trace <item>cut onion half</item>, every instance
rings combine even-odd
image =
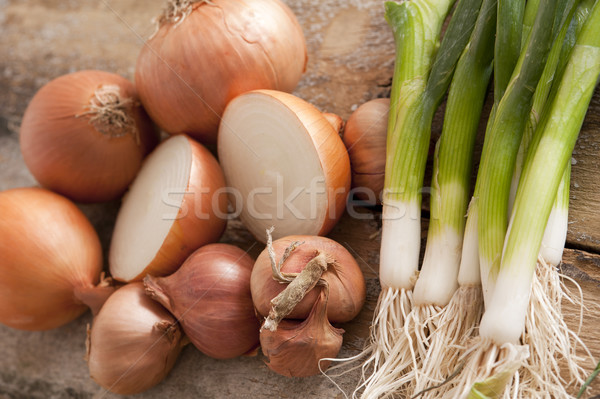
[[[173,273],[192,252],[203,245],[217,241],[224,231],[226,224],[227,198],[224,189],[224,177],[219,165],[214,157],[205,147],[184,135],[177,135],[166,140],[148,157],[129,191],[125,196],[117,217],[109,254],[110,272],[115,279],[127,282],[140,280],[149,273],[155,276],[163,276]]]
[[[331,230],[343,213],[351,180],[349,159],[344,145],[337,131],[323,114],[312,105],[301,99],[290,94],[271,90],[257,90],[240,95],[230,102],[225,111],[219,128],[218,143],[219,158],[232,196],[232,202],[245,226],[259,241],[266,242],[265,230],[274,225],[273,239],[295,234],[312,235],[325,235]]]

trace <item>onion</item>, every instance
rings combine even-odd
[[[99,202],[115,199],[122,195],[139,170],[144,157],[157,143],[158,137],[152,123],[141,106],[132,83],[120,76],[107,72],[87,70],[65,75],[53,80],[41,88],[32,99],[25,112],[20,130],[20,146],[27,167],[41,185],[77,201],[84,202]]]
[[[352,188],[357,198],[366,201],[371,205],[379,204],[381,200],[381,195],[384,185],[384,178],[386,155],[386,148],[387,126],[390,101],[387,97],[368,101],[357,108],[349,118],[344,129],[343,140],[348,150],[352,171]]]
[[[154,152],[148,157],[126,196],[117,217],[109,254],[110,273],[115,279],[128,282],[142,279],[146,273],[159,276],[172,274],[192,252],[201,246],[218,240],[226,227],[227,196],[219,191],[224,189],[224,178],[218,162],[206,148],[184,135],[172,137],[160,144]]]
[[[329,284],[329,304],[327,308],[327,317],[330,322],[347,322],[354,318],[360,311],[364,303],[366,295],[366,289],[364,277],[357,263],[350,253],[342,246],[329,238],[314,236],[289,236],[272,242],[275,258],[280,259],[286,250],[294,243],[299,243],[286,259],[281,268],[281,273],[299,273],[315,256],[316,251],[322,253],[332,260],[331,264],[320,277]],[[271,309],[271,300],[287,287],[273,278],[272,268],[267,248],[258,257],[252,270],[251,283],[252,296],[254,304],[259,314],[266,317]],[[286,317],[294,319],[306,319],[319,295],[319,290],[311,289],[306,295]]]
[[[306,46],[301,28],[291,10],[279,0],[195,0],[169,0],[165,12],[159,19],[159,29],[142,49],[137,62],[135,80],[143,103],[153,120],[169,133],[185,133],[205,143],[215,143],[220,117],[228,102],[239,94],[255,89],[274,89],[291,92],[296,86],[305,68],[307,59]]]
[[[93,227],[81,211],[68,199],[42,188],[19,188],[0,192],[0,291],[0,322],[13,328],[28,330],[45,330],[55,328],[70,322],[87,310],[85,303],[98,307],[114,289],[103,284],[97,288],[93,287],[99,282],[102,268],[102,255],[100,241]]]
[[[344,330],[333,327],[327,319],[327,297],[325,288],[319,288],[320,292],[306,320],[301,321],[295,320],[282,320],[275,332],[263,328],[260,333],[260,341],[263,353],[269,360],[265,362],[269,368],[279,374],[290,377],[305,377],[319,374],[323,370],[327,369],[331,362],[329,359],[336,357],[341,348]]]
[[[142,283],[131,283],[119,289],[108,299],[99,313],[94,319],[92,326],[88,331],[87,344],[87,360],[91,378],[108,391],[125,395],[140,393],[159,383],[166,376],[173,366],[182,347],[182,333],[174,317],[160,305],[146,296]]]
[[[159,302],[177,317],[190,341],[203,353],[214,358],[223,359],[237,357],[250,351],[258,346],[259,322],[255,314],[250,291],[250,275],[254,261],[242,250],[229,244],[210,244],[195,251],[184,263],[178,271],[168,277],[158,278],[147,275],[144,281],[148,295]]]
[[[261,90],[243,94],[231,101],[224,114],[219,132],[218,149],[219,157],[228,185],[235,189],[244,203],[238,204],[241,219],[250,232],[260,241],[264,241],[264,233],[267,228],[275,226],[276,239],[291,234],[324,235],[331,230],[343,213],[350,184],[350,165],[348,156],[342,141],[331,123],[312,105],[290,94],[274,91]]]

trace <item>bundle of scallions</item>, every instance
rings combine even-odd
[[[389,115],[380,261],[381,291],[368,343],[363,353],[362,377],[354,395],[366,398],[395,397],[464,398],[569,398],[585,380],[584,366],[596,364],[589,353],[579,357],[574,348],[586,348],[562,319],[561,302],[570,296],[556,267],[562,255],[566,234],[571,154],[600,74],[600,0],[458,0],[454,8],[452,0],[411,0],[386,3],[386,18],[395,36],[396,56]],[[419,269],[422,190],[433,116],[446,94],[443,130],[434,152],[429,229],[423,263]],[[483,148],[475,188],[470,187],[474,144],[492,71],[494,103],[487,121]],[[452,7],[454,11],[442,37],[442,25]]]

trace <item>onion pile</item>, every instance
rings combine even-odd
[[[119,289],[108,299],[99,313],[94,319],[87,340],[87,362],[92,379],[109,391],[120,394],[127,395],[139,393],[148,389],[162,381],[174,365],[183,344],[181,330],[174,317],[160,305],[146,296],[142,283],[131,283]]]
[[[243,250],[229,244],[210,244],[199,249],[188,258],[177,272],[165,278],[146,276],[144,283],[148,294],[164,306],[177,317],[190,341],[203,353],[214,358],[225,359],[240,356],[258,347],[259,322],[255,314],[250,291],[250,277],[253,261]]]
[[[225,184],[223,174],[217,161],[207,149],[185,135],[178,135],[170,138],[159,145],[153,153],[149,155],[126,196],[118,213],[109,254],[110,273],[115,279],[127,282],[141,280],[147,274],[161,276],[173,273],[194,250],[204,245],[218,240],[226,227],[227,207],[227,196],[223,191]]]
[[[112,287],[101,284],[97,287],[102,269],[102,253],[99,239],[91,224],[80,210],[68,199],[44,189],[36,188],[21,188],[0,192],[0,290],[0,322],[13,328],[28,330],[47,330],[66,324],[85,312],[89,303],[96,311],[112,291]]]
[[[294,234],[317,235],[326,235],[343,214],[350,185],[350,163],[346,149],[336,130],[326,117],[312,105],[301,99],[290,94],[269,90],[258,90],[240,95],[229,103],[223,116],[219,131],[218,146],[219,157],[228,185],[234,189],[237,197],[232,198],[244,224],[257,239],[263,241],[265,229],[275,225],[275,239]]]
[[[205,143],[215,143],[220,117],[228,102],[239,94],[256,89],[273,89],[291,92],[296,86],[305,68],[307,59],[305,42],[301,27],[291,10],[281,0],[189,0],[183,1],[169,0],[163,14],[158,20],[159,26],[157,31],[144,46],[137,61],[135,80],[144,106],[152,118],[161,128],[170,133],[185,133]]]
[[[327,368],[330,362],[326,359],[335,357],[341,348],[343,330],[332,327],[331,321],[342,322],[349,321],[357,315],[365,301],[366,293],[364,277],[356,262],[346,249],[331,239],[315,236],[291,236],[272,242],[269,229],[267,248],[260,255],[255,264],[251,279],[252,297],[258,313],[266,317],[261,329],[260,338],[262,350],[269,368],[282,375],[301,377],[314,375]]]
[[[45,187],[80,202],[101,202],[115,199],[122,195],[141,167],[143,158],[157,144],[158,136],[150,120],[141,105],[132,83],[120,76],[107,72],[87,70],[65,75],[53,80],[41,88],[32,99],[25,112],[20,130],[20,147],[26,164],[33,176]]]

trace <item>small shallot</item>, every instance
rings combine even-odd
[[[365,201],[371,205],[379,204],[384,184],[384,178],[386,149],[387,125],[390,102],[388,98],[379,98],[367,102],[358,107],[349,118],[344,129],[343,140],[348,150],[352,171],[352,188],[357,198]]]
[[[125,395],[130,395],[142,392],[154,386],[164,379],[173,366],[183,345],[181,330],[174,317],[159,304],[147,297],[142,283],[131,283],[119,289],[108,299],[88,330],[87,343],[87,360],[91,378],[108,391]]]
[[[253,261],[243,250],[228,244],[209,244],[195,251],[184,263],[179,270],[170,276],[161,278],[148,275],[144,280],[147,294],[164,306],[177,317],[190,341],[203,353],[214,358],[222,359],[240,356],[258,347],[259,322],[255,314],[250,291],[250,277]]]
[[[251,284],[253,301],[259,314],[266,317],[270,313],[272,305],[271,301],[287,287],[282,281],[274,280],[272,258],[280,259],[285,256],[285,260],[280,266],[280,272],[284,275],[295,275],[299,273],[320,253],[325,256],[329,265],[319,278],[327,282],[329,287],[329,295],[327,311],[328,320],[332,322],[347,322],[354,318],[360,311],[364,303],[366,295],[366,289],[364,277],[354,257],[340,244],[329,238],[317,236],[288,236],[272,242],[273,258],[269,254],[269,250],[265,249],[258,257],[252,271]],[[286,317],[298,319],[306,319],[319,295],[317,288],[308,291],[304,297]]]
[[[267,358],[266,364],[272,370],[282,375],[290,377],[303,377],[315,375],[327,368],[331,361],[326,359],[335,358],[340,350],[342,343],[344,330],[332,326],[327,318],[327,290],[325,286],[320,288],[320,293],[313,305],[308,318],[302,321],[285,319],[281,321],[274,332],[267,329],[262,329],[260,335],[260,341],[263,353]]]

